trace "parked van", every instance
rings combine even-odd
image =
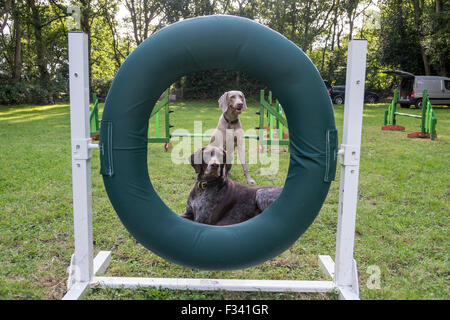
[[[382,73],[403,77],[398,89],[399,91],[399,96],[398,101],[403,108],[409,108],[411,104],[420,109],[422,106],[422,98],[423,90],[426,89],[431,103],[434,105],[450,105],[450,78],[438,76],[418,76],[411,73],[399,70],[386,70]]]

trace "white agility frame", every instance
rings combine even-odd
[[[171,289],[287,292],[338,292],[341,299],[359,299],[358,277],[356,263],[353,257],[356,214],[363,107],[367,44],[367,40],[351,40],[348,45],[345,105],[342,143],[338,153],[341,166],[335,260],[335,263],[329,255],[319,255],[318,260],[320,266],[329,277],[329,281],[217,279],[110,277],[99,276],[107,269],[111,260],[111,251],[101,251],[93,258],[91,166],[92,149],[98,149],[98,145],[91,143],[89,125],[89,84],[87,35],[82,32],[69,32],[69,62],[72,169],[74,226],[75,249],[70,262],[69,277],[67,284],[68,289],[63,299],[67,300],[78,299],[91,287],[114,288],[158,287]]]

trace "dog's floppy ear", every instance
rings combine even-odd
[[[223,170],[222,174],[225,176],[227,176],[228,172],[231,170],[232,164],[232,159],[229,159],[229,163],[227,163],[227,157],[228,155],[226,151],[222,148],[221,147],[221,151],[223,155],[222,170]]]
[[[203,153],[204,147],[198,150],[190,156],[190,163],[194,169],[196,173],[200,173],[202,169],[203,165]]]
[[[228,173],[231,169],[232,165],[231,163],[229,164],[225,164],[224,168],[225,172],[225,175],[228,175]]]
[[[218,99],[219,106],[221,109],[224,114],[227,111],[228,107],[228,92],[226,92]]]
[[[242,94],[243,106],[242,110],[245,111],[247,110],[247,106],[245,96],[241,91]]]

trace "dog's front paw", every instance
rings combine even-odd
[[[186,212],[180,215],[179,216],[186,219],[190,220],[194,220],[194,218],[192,214],[193,213],[188,213]]]
[[[251,178],[247,178],[247,183],[250,185],[256,185],[256,182]]]

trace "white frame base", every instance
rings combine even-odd
[[[91,282],[82,282],[74,283],[63,297],[63,300],[76,300],[81,298],[89,288],[123,288],[128,289],[148,287],[161,288],[179,290],[218,290],[248,292],[278,292],[317,293],[338,292],[341,299],[359,300],[359,293],[351,288],[341,287],[337,286],[334,280],[334,272],[335,264],[331,257],[327,255],[319,255],[318,259],[320,267],[326,275],[330,277],[330,281],[324,280],[313,281],[303,280],[257,280],[235,279],[213,279],[191,278],[155,278],[133,277],[109,277],[101,276],[106,270],[111,262],[111,251],[100,251],[94,259],[93,264],[94,277]],[[357,288],[358,283],[356,275],[354,282]]]
[[[326,281],[257,280],[229,279],[204,279],[101,277],[111,262],[111,251],[102,251],[93,259],[91,164],[92,150],[98,148],[89,137],[89,94],[87,40],[87,35],[81,32],[69,32],[69,62],[72,169],[75,252],[72,256],[69,269],[68,290],[63,300],[79,299],[90,287],[119,288],[155,287],[184,290],[219,290],[242,291],[297,292],[338,292],[341,299],[359,299],[358,278],[356,264],[353,256],[357,198],[361,136],[367,40],[350,41],[348,47],[346,87],[342,146],[338,153],[341,166],[341,175],[339,195],[338,218],[336,241],[336,264],[330,256],[319,256],[319,264],[330,280]]]

